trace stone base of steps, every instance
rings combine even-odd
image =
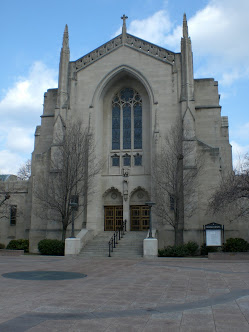
[[[138,258],[143,256],[143,240],[146,236],[148,232],[126,232],[124,236],[120,239],[111,253],[111,257],[132,258]],[[101,232],[91,241],[83,248],[79,255],[85,257],[108,257],[109,253],[109,248],[108,243],[114,232]]]

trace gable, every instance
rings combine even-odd
[[[119,35],[113,39],[91,52],[84,56],[74,62],[76,67],[75,66],[76,72],[88,66],[106,55],[119,48],[123,46],[126,46],[144,54],[151,56],[161,61],[171,64],[173,64],[175,59],[175,53],[151,43],[129,34],[127,34],[124,43],[122,41],[122,35]]]

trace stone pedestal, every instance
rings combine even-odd
[[[79,238],[67,238],[65,241],[65,256],[68,255],[75,255],[79,254],[79,253],[81,249],[81,239]]]
[[[158,240],[155,238],[147,238],[143,240],[143,254],[144,258],[156,258],[158,255]]]

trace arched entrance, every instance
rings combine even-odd
[[[149,209],[147,205],[145,205],[145,202],[149,201],[149,196],[147,192],[142,188],[137,188],[136,190],[131,193],[130,204],[130,230],[133,231],[145,231],[149,229]]]
[[[111,188],[105,192],[104,197],[104,230],[107,231],[114,231],[119,228],[122,224],[123,220],[123,199],[121,193],[115,188]]]

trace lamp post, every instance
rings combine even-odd
[[[152,225],[151,210],[152,206],[156,204],[153,202],[146,202],[145,205],[147,205],[149,208],[149,238],[153,238],[152,233]]]
[[[70,208],[71,206],[72,214],[72,226],[71,237],[69,238],[75,238],[74,231],[74,212],[77,208],[78,207],[78,203],[74,202],[72,198],[69,204]]]

